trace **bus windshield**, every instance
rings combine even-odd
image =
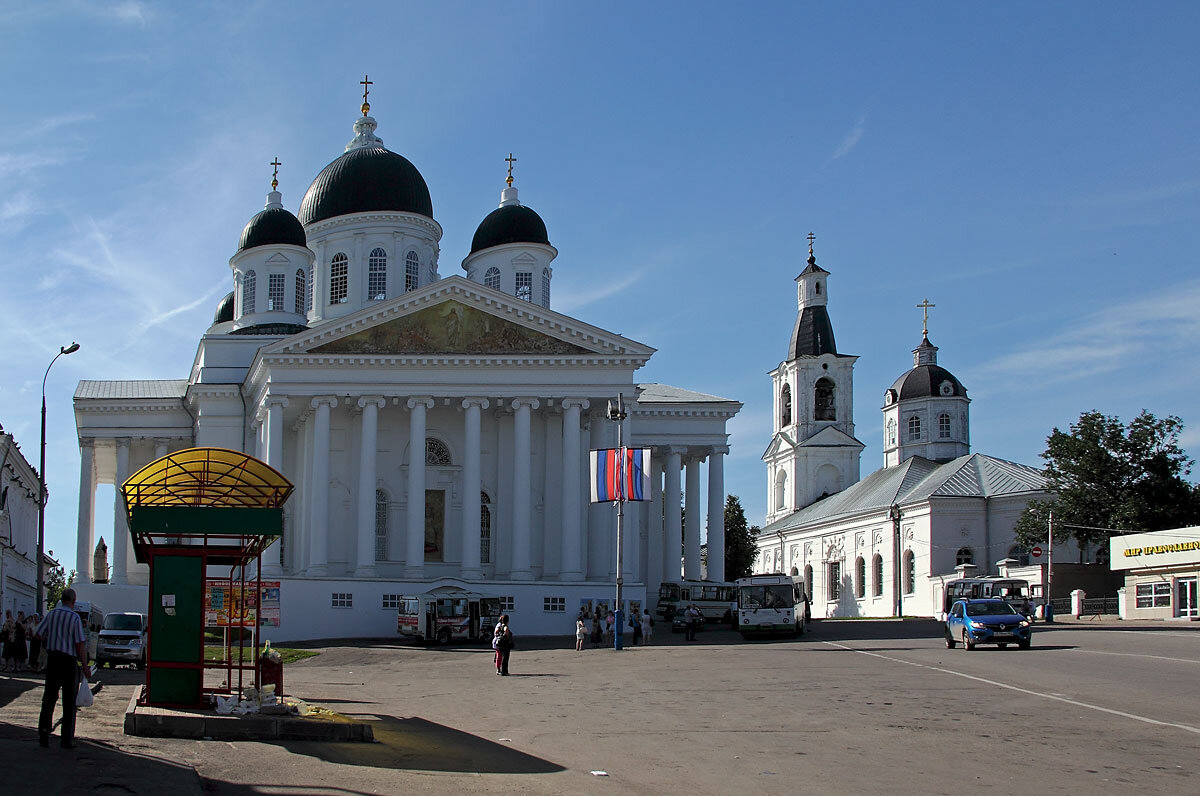
[[[416,599],[401,599],[398,604],[398,610],[399,614],[407,616],[414,616],[418,615],[418,610],[419,601]]]
[[[791,608],[794,604],[793,591],[791,586],[787,584],[771,584],[773,585],[749,586],[742,586],[739,590],[739,608]]]

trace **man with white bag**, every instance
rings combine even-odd
[[[46,678],[38,729],[40,746],[48,747],[54,709],[58,698],[58,691],[62,690],[63,711],[60,745],[66,749],[73,748],[76,712],[76,698],[80,683],[79,672],[81,665],[85,679],[90,679],[91,671],[87,661],[87,638],[81,619],[73,609],[76,598],[75,590],[68,588],[63,591],[58,605],[48,613],[36,630],[47,652]]]

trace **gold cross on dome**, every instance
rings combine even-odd
[[[368,100],[369,90],[369,86],[373,84],[373,81],[370,81],[368,75],[364,74],[364,80],[358,82],[364,86],[363,101],[361,108],[363,115],[365,116],[369,113],[370,107]]]
[[[277,189],[278,182],[277,178],[278,174],[278,168],[281,164],[276,155],[274,160],[267,165],[271,165],[274,167],[273,172],[272,188],[273,190]]]
[[[509,187],[511,187],[513,183],[513,174],[512,176],[513,165],[517,160],[510,151],[507,158],[503,159],[508,163],[508,173],[506,178],[506,182]]]
[[[813,253],[813,243],[815,239],[815,234],[810,231],[807,236],[809,244],[809,254],[812,255]]]
[[[929,302],[926,297],[921,304],[916,305],[916,308],[923,309],[923,336],[927,337],[928,331],[928,310],[936,306],[935,304]]]

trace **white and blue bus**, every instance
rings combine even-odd
[[[736,582],[737,596],[737,626],[743,637],[761,634],[786,634],[796,637],[803,633],[806,627],[808,614],[808,600],[803,577],[780,574],[765,574],[741,578]]]

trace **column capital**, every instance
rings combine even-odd
[[[261,426],[266,419],[268,411],[266,406],[261,406],[256,409],[250,424],[254,428]]]
[[[381,409],[386,406],[387,400],[383,396],[377,395],[371,395],[367,396],[362,396],[357,399],[356,405],[358,409],[363,409],[370,405],[374,405],[377,409]]]
[[[709,448],[709,453],[715,455],[725,455],[729,454],[730,450],[729,445],[717,445]]]
[[[529,397],[518,397],[511,399],[510,404],[513,409],[528,408],[532,410],[536,410],[541,406],[540,402],[537,398]]]
[[[689,450],[687,446],[665,446],[662,450],[665,455],[677,455],[681,457],[685,456]]]
[[[117,448],[129,448],[131,443],[131,439],[127,437],[115,438],[114,442]]]
[[[281,408],[286,408],[289,404],[289,399],[285,396],[279,396],[269,395],[264,399],[263,403],[268,409],[275,406],[279,406]]]
[[[424,396],[415,396],[407,399],[406,405],[409,410],[415,409],[419,405],[427,409],[432,408],[435,402],[432,397]]]
[[[328,395],[324,396],[316,396],[311,399],[309,408],[316,409],[323,405],[325,405],[331,408],[336,408],[339,404],[339,399],[335,396]]]
[[[86,437],[82,438],[79,438],[78,442],[80,447],[81,451],[86,448],[94,450],[95,444],[95,439],[91,437]]]
[[[567,409],[577,408],[581,410],[587,410],[590,406],[590,402],[588,399],[578,398],[565,398],[560,401],[561,406],[564,410]]]
[[[467,409],[475,407],[484,410],[488,409],[490,406],[490,402],[487,398],[471,396],[463,398],[461,402],[461,406],[463,409]]]

